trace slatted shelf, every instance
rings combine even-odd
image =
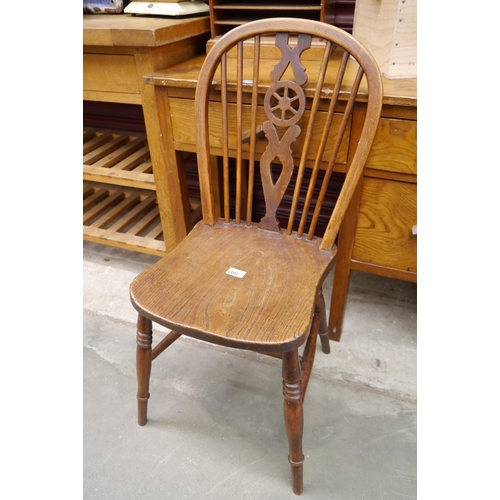
[[[151,159],[146,134],[141,132],[130,132],[83,127],[83,234],[85,240],[161,256],[165,254],[165,244],[163,240],[162,228],[157,201]]]
[[[83,236],[85,240],[160,256],[164,255],[166,250],[163,237],[161,221],[155,191],[83,181]],[[201,218],[201,206],[199,200],[190,198],[191,214],[193,224]]]
[[[99,183],[83,182],[83,228],[84,240],[130,249],[156,255],[163,256],[165,252],[160,215],[155,192],[151,191]]]
[[[146,134],[118,131],[102,130],[86,127],[83,131],[83,176],[84,180],[106,183],[123,186],[154,190],[155,186],[150,155]]]

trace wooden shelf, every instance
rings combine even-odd
[[[320,10],[322,5],[318,2],[297,2],[291,5],[289,1],[285,2],[261,2],[256,1],[252,2],[230,2],[223,4],[213,4],[213,10],[229,9],[234,10],[253,10],[257,8],[260,10],[277,10],[285,8],[288,10]]]
[[[86,180],[145,189],[155,190],[155,186],[150,155],[146,134],[119,131],[101,130],[93,128],[83,128],[83,178]]]
[[[335,11],[335,0],[303,0],[299,2],[291,2],[283,0],[258,0],[241,2],[234,0],[209,0],[211,28],[211,37],[214,38],[222,35],[231,29],[239,25],[255,20],[264,18],[283,17],[296,17],[322,21],[330,24],[334,24]]]
[[[161,256],[165,255],[165,246],[156,195],[154,191],[97,183],[83,182],[83,230],[84,240],[115,246]]]
[[[86,240],[155,255],[163,256],[166,250],[157,200],[153,172],[146,135],[142,133],[115,131],[86,127],[83,132],[83,235]],[[193,223],[201,218],[201,206],[199,200],[190,198],[191,216]]]
[[[190,229],[189,220],[185,220],[185,209],[179,211],[171,202],[173,185],[167,179],[166,157],[160,140],[150,140],[158,137],[160,128],[153,88],[142,83],[146,74],[164,69],[205,52],[209,35],[210,21],[208,16],[173,19],[162,17],[121,15],[83,15],[83,125],[84,239],[141,252],[162,255],[173,249]],[[159,190],[164,196],[156,196]]]

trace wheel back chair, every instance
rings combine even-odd
[[[329,353],[329,346],[322,283],[335,264],[339,227],[361,176],[380,116],[382,101],[382,84],[378,66],[367,50],[345,31],[324,23],[300,19],[279,18],[254,21],[236,28],[219,39],[209,51],[200,72],[195,99],[197,153],[203,218],[177,247],[135,279],[130,288],[132,304],[138,312],[137,345],[138,423],[146,425],[152,360],[182,335],[232,348],[251,350],[281,358],[282,364],[285,427],[288,438],[293,490],[297,495],[303,491],[303,402],[312,368],[319,333],[323,352]],[[318,219],[323,212],[325,195],[333,169],[340,162],[348,165],[345,181],[322,235],[318,235]],[[265,202],[265,215],[258,222],[253,215],[254,181],[260,172]],[[166,327],[172,331],[152,349],[152,321]],[[276,215],[288,189],[292,199],[278,214],[283,221],[283,210],[289,211],[282,229]],[[353,120],[354,101],[363,101],[362,119]],[[210,157],[219,157],[219,168]]]

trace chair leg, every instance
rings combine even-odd
[[[301,371],[298,350],[283,353],[282,370],[283,379],[284,413],[285,425],[289,443],[289,461],[291,465],[293,492],[299,496],[303,490],[303,466],[304,456],[302,452],[303,422],[303,403],[301,395]]]
[[[304,402],[308,384],[314,363],[320,318],[319,314],[315,314],[312,323],[309,335],[303,354],[301,362],[301,392],[302,402]]]
[[[137,334],[136,363],[136,367],[138,386],[137,398],[138,402],[138,424],[142,426],[146,424],[147,420],[147,407],[149,396],[149,387],[152,359],[152,321],[139,314],[137,322]]]
[[[317,294],[316,303],[316,310],[317,314],[319,314],[321,319],[319,327],[319,334],[323,352],[329,355],[330,351],[330,346],[328,328],[328,324],[326,314],[326,307],[324,298],[321,287]]]

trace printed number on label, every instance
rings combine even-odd
[[[227,274],[240,278],[242,278],[246,273],[247,272],[243,271],[230,267],[226,273]]]

